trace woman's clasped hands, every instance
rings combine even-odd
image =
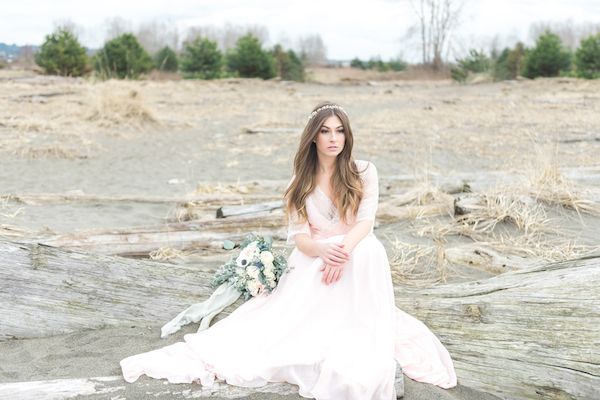
[[[328,285],[339,280],[342,275],[344,267],[350,256],[348,252],[344,248],[345,244],[335,243],[323,243],[320,249],[319,256],[323,261],[323,265],[319,271],[323,271],[322,282]]]

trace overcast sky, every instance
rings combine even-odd
[[[134,29],[141,23],[156,20],[168,20],[177,26],[181,39],[189,27],[210,25],[218,27],[228,22],[239,25],[253,24],[265,26],[269,32],[270,44],[283,41],[291,45],[300,36],[319,32],[325,43],[329,59],[350,59],[356,56],[365,59],[378,55],[384,59],[400,56],[410,61],[417,53],[401,39],[416,19],[407,0],[305,0],[301,1],[267,0],[244,1],[240,0],[182,0],[160,1],[156,0],[134,1],[117,0],[85,1],[54,0],[50,1],[30,0],[0,0],[0,42],[11,44],[41,44],[46,34],[50,33],[58,21],[69,20],[82,27],[80,40],[86,47],[100,47],[104,41],[107,18],[119,17],[132,22]],[[456,51],[464,51],[469,48],[487,46],[493,36],[500,35],[500,44],[511,44],[517,40],[530,41],[529,28],[532,23],[540,21],[563,21],[571,19],[576,23],[600,23],[600,0],[467,0],[463,15],[461,28],[455,35],[461,39]]]

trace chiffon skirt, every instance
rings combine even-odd
[[[289,271],[283,275],[276,289],[270,294],[264,293],[245,302],[230,314],[203,331],[184,335],[184,341],[147,352],[130,356],[120,361],[124,380],[132,383],[143,374],[153,378],[164,378],[173,383],[197,382],[209,387],[217,380],[242,387],[258,387],[270,382],[286,382],[298,385],[299,396],[320,400],[337,399],[392,399],[396,397],[394,382],[397,362],[401,365],[404,374],[415,380],[449,388],[456,385],[456,376],[450,355],[437,338],[424,324],[395,306],[393,288],[387,254],[381,243],[371,232],[355,247],[340,279],[329,285],[322,283],[322,259],[306,256],[295,247],[288,259]],[[341,242],[343,234],[320,240]]]

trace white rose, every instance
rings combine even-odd
[[[265,270],[263,272],[266,278],[269,279],[275,279],[275,277],[274,273],[272,269],[266,269],[265,267]]]
[[[252,296],[256,296],[264,286],[261,283],[254,279],[250,279],[247,283],[248,290],[249,290]]]
[[[264,251],[260,253],[260,259],[262,263],[266,266],[273,263],[274,258],[273,254],[269,251]]]
[[[252,295],[254,295],[255,291],[257,291],[257,284],[256,280],[252,279],[248,279],[246,283],[247,288]]]
[[[252,265],[249,266],[245,268],[248,275],[255,279],[258,279],[259,271],[259,270],[256,266]]]

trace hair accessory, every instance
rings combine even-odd
[[[319,108],[314,111],[309,115],[308,120],[309,121],[316,115],[321,111],[325,109],[338,109],[345,113],[347,115],[346,111],[340,106],[338,105],[332,104],[328,104]]]

